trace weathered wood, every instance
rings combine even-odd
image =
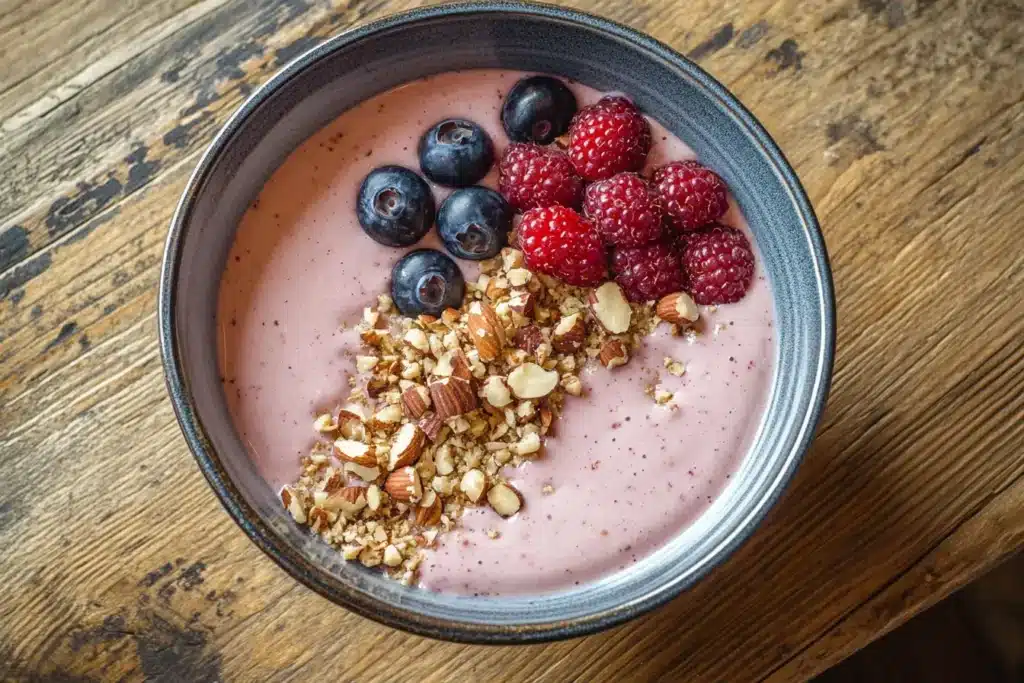
[[[422,3],[409,1],[269,0],[0,1],[0,364],[0,544],[0,678],[18,680],[306,680],[326,675],[351,680],[464,680],[485,674],[509,681],[619,680],[796,681],[819,672],[976,576],[1024,543],[1024,308],[1024,262],[1017,233],[1024,211],[1024,16],[1013,0],[848,0],[724,2],[578,0],[570,4],[631,24],[691,55],[739,95],[779,141],[803,179],[820,216],[835,266],[840,326],[836,380],[826,420],[796,482],[756,536],[711,577],[659,612],[611,632],[582,640],[521,648],[480,648],[435,643],[380,627],[342,611],[293,582],[252,546],[225,515],[189,457],[166,401],[155,339],[155,284],[167,220],[198,154],[244,95],[292,55],[352,23]]]

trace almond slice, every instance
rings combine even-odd
[[[555,350],[561,353],[574,353],[583,347],[586,336],[586,327],[582,315],[575,313],[570,315],[563,317],[555,327],[552,334],[552,345]]]
[[[603,284],[589,294],[590,307],[595,317],[608,332],[615,334],[620,334],[628,331],[631,321],[632,310],[621,289],[616,283],[611,281]]]
[[[499,483],[491,488],[487,494],[487,499],[492,509],[501,516],[507,518],[516,514],[522,508],[522,498],[520,493],[510,485],[503,483]]]
[[[373,467],[377,465],[377,459],[373,447],[362,442],[348,439],[339,439],[334,442],[334,453],[337,458],[344,462],[353,463],[368,467]]]
[[[355,463],[349,462],[344,464],[344,471],[364,481],[369,482],[376,481],[380,474],[380,469],[376,466],[369,467]]]
[[[492,361],[498,358],[505,344],[505,338],[504,329],[497,315],[489,305],[481,302],[474,302],[467,317],[467,325],[470,337],[482,360],[486,362]]]
[[[456,377],[447,377],[430,383],[429,388],[434,408],[438,416],[444,421],[456,416],[472,411],[478,406],[475,393],[470,382]]]
[[[412,419],[418,419],[426,412],[430,405],[430,396],[429,391],[425,386],[419,385],[415,385],[405,390],[402,395],[402,404],[405,414]]]
[[[460,482],[459,487],[472,503],[477,503],[483,495],[486,488],[486,478],[484,473],[478,469],[469,469],[463,476]]]
[[[394,499],[401,502],[406,502],[420,499],[423,493],[418,473],[414,467],[407,466],[396,470],[388,476],[384,486],[386,492]]]
[[[624,343],[618,339],[609,339],[604,342],[599,352],[599,359],[602,365],[608,368],[612,368],[624,365],[628,362],[629,358],[627,349]]]
[[[424,433],[415,423],[405,423],[399,430],[392,445],[389,456],[389,471],[415,464],[421,454],[426,438]]]
[[[656,305],[656,314],[663,320],[672,324],[681,325],[687,325],[698,320],[700,313],[696,304],[687,292],[677,292],[664,296]]]
[[[530,399],[541,398],[548,395],[558,385],[559,376],[556,370],[549,371],[534,363],[527,362],[517,367],[509,374],[507,384],[518,399]]]
[[[467,381],[472,381],[472,371],[470,361],[461,349],[456,349],[450,356],[452,369],[451,376],[455,378]]]

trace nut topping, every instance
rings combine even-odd
[[[559,383],[559,374],[555,371],[549,371],[534,363],[527,362],[519,366],[509,374],[508,385],[517,398],[524,399],[542,398],[552,392]]]
[[[609,332],[613,334],[625,334],[629,329],[632,316],[632,309],[623,294],[619,286],[614,282],[606,282],[590,293],[589,301],[592,312],[600,324]]]
[[[699,308],[687,292],[678,292],[664,296],[656,305],[656,314],[662,319],[672,324],[681,325],[688,325],[698,320],[700,314]]]

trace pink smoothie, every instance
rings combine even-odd
[[[521,513],[505,521],[487,507],[467,511],[457,532],[447,535],[423,563],[421,586],[433,590],[482,594],[532,593],[570,587],[628,567],[670,540],[705,511],[742,461],[758,427],[771,382],[773,350],[772,297],[761,267],[743,301],[704,312],[705,332],[694,341],[668,335],[664,327],[646,341],[627,366],[610,371],[598,366],[583,372],[587,398],[569,399],[542,458],[506,473],[527,501]],[[218,311],[219,355],[229,408],[258,468],[275,489],[297,477],[299,459],[313,443],[312,419],[316,413],[332,409],[345,395],[359,341],[353,330],[363,309],[388,289],[390,268],[406,251],[380,246],[364,235],[355,218],[355,195],[364,176],[376,166],[392,163],[418,169],[415,147],[424,129],[444,117],[459,116],[476,121],[490,133],[500,154],[507,142],[499,120],[500,103],[509,87],[524,73],[481,70],[439,75],[386,92],[349,111],[301,145],[273,175],[241,222],[221,283]],[[656,141],[648,165],[696,156],[686,145],[652,121]],[[656,406],[644,387],[656,383],[676,395],[670,407]],[[600,99],[598,91],[572,84],[581,106]],[[686,364],[686,374],[676,378],[663,367],[666,356]],[[723,222],[747,229],[735,204]],[[459,261],[468,280],[477,274],[472,262]],[[438,245],[431,233],[423,244]],[[435,187],[439,203],[446,191]],[[485,184],[495,186],[493,172]]]

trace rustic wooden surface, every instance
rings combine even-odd
[[[699,61],[743,99],[787,151],[818,210],[835,267],[840,327],[834,390],[820,435],[789,493],[752,540],[707,580],[657,613],[603,635],[545,646],[484,648],[443,644],[405,635],[348,614],[295,583],[254,547],[220,508],[185,447],[165,395],[156,343],[155,290],[162,245],[173,206],[203,147],[242,98],[290,57],[344,27],[419,3],[398,0],[0,0],[0,547],[0,680],[295,681],[585,680],[798,681],[821,671],[984,571],[1024,542],[1024,248],[1024,10],[1018,0],[581,0],[571,3],[651,33]]]

